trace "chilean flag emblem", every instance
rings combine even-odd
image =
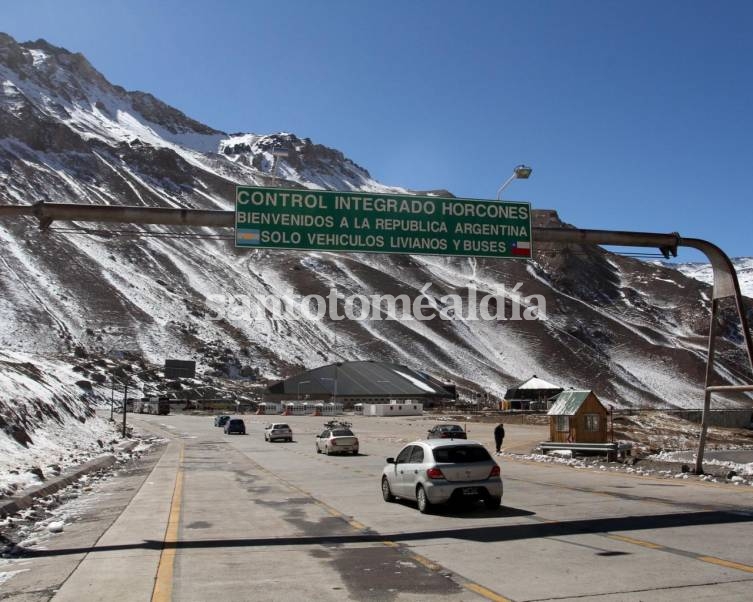
[[[529,242],[519,241],[513,241],[511,247],[511,252],[513,256],[519,256],[530,257],[531,253],[531,246]]]

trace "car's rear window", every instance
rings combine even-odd
[[[243,420],[238,419],[234,419],[229,421],[231,425],[235,425],[238,426],[243,424]]]
[[[336,430],[332,431],[332,435],[335,436],[354,436],[353,432],[351,430],[345,429],[339,429],[341,430]]]
[[[275,429],[289,429],[289,426],[286,424],[276,424],[272,426]]]
[[[447,446],[434,448],[433,452],[434,458],[437,463],[469,463],[490,461],[491,457],[484,447],[476,445],[465,445],[463,446]]]

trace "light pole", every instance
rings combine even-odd
[[[335,362],[334,365],[334,377],[320,377],[319,380],[322,381],[333,381],[332,395],[332,399],[333,403],[337,403],[337,395],[338,373],[338,368],[341,362]]]
[[[280,158],[287,158],[289,155],[288,151],[276,147],[271,150],[270,153],[274,158],[273,160],[272,173],[272,177],[277,181],[277,171],[278,163]]]
[[[497,192],[497,200],[501,200],[501,195],[503,191],[513,180],[518,179],[528,179],[532,172],[532,168],[526,165],[520,164],[514,168],[512,175],[501,185]]]
[[[126,376],[124,391],[123,403],[122,412],[122,438],[126,438],[127,430],[127,417],[126,413],[127,409],[127,403],[128,381],[128,376]]]
[[[114,402],[115,382],[115,378],[111,376],[111,405],[110,422],[114,422]]]
[[[299,381],[297,384],[297,395],[298,401],[302,401],[301,400],[300,394],[301,384],[310,384],[310,380],[306,380],[304,381]]]

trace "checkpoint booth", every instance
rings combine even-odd
[[[327,416],[335,416],[343,414],[343,404],[338,402],[331,402],[329,403],[323,404],[323,411],[322,415]]]
[[[365,403],[363,406],[363,416],[419,416],[423,414],[423,404],[410,401],[395,401],[391,403]]]
[[[279,414],[282,412],[282,404],[274,402],[263,402],[258,404],[257,410],[257,414],[263,415],[272,414],[270,415]]]
[[[284,404],[283,415],[292,415],[301,416],[306,415],[307,410],[307,406],[304,402],[298,401],[290,402]]]

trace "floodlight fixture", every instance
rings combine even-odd
[[[512,174],[500,187],[497,192],[497,200],[500,200],[502,192],[513,180],[518,179],[528,179],[532,172],[532,167],[522,164],[515,166]]]

